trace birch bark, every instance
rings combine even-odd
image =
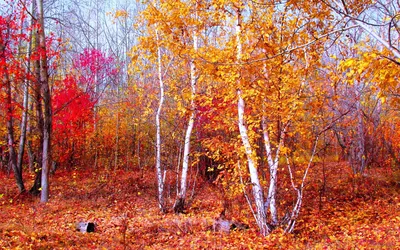
[[[158,185],[158,196],[159,208],[164,212],[164,201],[163,197],[164,187],[164,182],[162,174],[161,159],[161,129],[160,118],[162,110],[164,99],[164,84],[162,76],[162,64],[161,55],[160,40],[157,28],[156,29],[157,50],[158,72],[158,78],[159,82],[160,94],[159,105],[156,114],[156,173]]]
[[[245,123],[244,113],[245,109],[245,102],[242,96],[241,86],[240,81],[240,77],[239,75],[238,84],[237,94],[238,102],[238,122],[239,130],[243,145],[245,149],[252,187],[252,192],[256,207],[255,215],[256,221],[262,235],[267,235],[270,233],[271,229],[267,223],[267,220],[264,205],[264,199],[263,190],[260,183],[258,175],[256,163],[253,158],[254,154],[252,147],[249,140],[248,134],[247,127]],[[242,56],[242,43],[240,38],[241,34],[241,11],[238,7],[237,13],[236,32],[237,54],[236,59],[238,64],[240,65]]]
[[[278,222],[278,219],[276,201],[277,179],[278,178],[277,174],[279,154],[279,151],[276,152],[275,159],[273,159],[269,135],[266,118],[264,115],[262,118],[262,124],[264,144],[267,156],[267,160],[269,168],[270,176],[270,183],[268,193],[267,200],[264,206],[267,211],[268,207],[270,210],[272,222],[275,226]]]
[[[195,100],[196,94],[197,72],[194,57],[190,58],[190,73],[191,95],[191,104],[190,102],[191,113],[189,119],[188,124],[185,135],[183,156],[181,177],[180,190],[176,201],[174,205],[174,209],[175,213],[182,213],[184,208],[187,190],[187,178],[190,162],[190,158],[191,136],[194,125],[196,114],[196,105]],[[198,49],[198,38],[197,31],[196,28],[193,32],[193,49],[196,53]],[[195,19],[197,19],[197,11],[195,14]]]

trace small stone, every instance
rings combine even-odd
[[[94,232],[95,230],[95,224],[91,222],[79,222],[77,223],[76,224],[76,230],[84,233],[87,232]]]

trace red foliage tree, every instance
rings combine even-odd
[[[53,109],[54,117],[53,126],[55,154],[58,162],[62,165],[71,167],[78,165],[84,165],[82,157],[87,155],[90,139],[93,134],[96,121],[95,112],[95,106],[104,90],[112,81],[118,72],[116,67],[114,58],[106,56],[103,52],[95,49],[85,49],[83,52],[73,59],[72,68],[72,73],[54,84],[53,103]]]

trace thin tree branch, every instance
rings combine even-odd
[[[235,63],[227,63],[215,62],[211,62],[206,59],[202,57],[198,57],[202,60],[207,63],[208,63],[216,65],[225,65],[229,66],[242,65],[249,65],[269,60],[283,55],[288,54],[294,51],[305,48],[315,43],[324,38],[336,33],[338,33],[355,28],[359,27],[358,23],[355,25],[331,31],[316,38],[308,42],[301,45],[295,47],[289,48],[281,52],[274,55],[261,58],[253,60],[237,62]]]

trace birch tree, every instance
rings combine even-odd
[[[252,193],[255,203],[256,209],[255,214],[255,218],[258,226],[262,235],[266,235],[270,233],[271,229],[267,223],[267,219],[264,206],[264,201],[263,190],[260,183],[258,173],[256,162],[254,158],[255,154],[250,143],[248,136],[247,128],[245,124],[244,116],[245,110],[245,102],[242,96],[241,85],[240,73],[239,74],[237,95],[238,101],[238,123],[240,134],[245,151],[247,159],[248,169],[250,174],[250,178],[252,187]],[[236,59],[238,64],[240,65],[242,58],[241,26],[242,16],[241,12],[242,5],[237,8],[236,28],[235,26],[236,32],[237,54]]]
[[[194,126],[196,114],[196,105],[195,101],[196,95],[197,73],[195,61],[195,54],[198,49],[198,43],[197,26],[192,27],[192,44],[194,53],[189,60],[190,74],[190,87],[191,91],[190,108],[190,114],[186,130],[184,141],[184,147],[183,156],[181,177],[180,184],[180,189],[178,194],[177,199],[174,205],[174,209],[175,213],[179,213],[183,212],[185,205],[185,201],[187,193],[187,180],[188,170],[190,166],[191,140],[192,131]],[[195,4],[194,11],[194,20],[197,21],[197,4]]]
[[[286,174],[293,177],[292,191],[278,189],[278,172],[279,164],[282,160],[292,154],[305,154],[312,161],[318,145],[318,140],[311,127],[312,116],[305,107],[317,105],[311,95],[319,96],[319,77],[311,74],[315,70],[321,66],[320,62],[321,58],[317,51],[322,52],[322,42],[315,42],[316,32],[324,34],[333,33],[328,23],[320,24],[316,21],[318,16],[329,14],[328,8],[321,8],[310,3],[300,6],[290,2],[277,6],[272,3],[266,5],[249,1],[236,1],[230,5],[225,5],[226,21],[235,20],[234,34],[224,51],[229,53],[233,58],[232,42],[235,38],[235,63],[229,61],[230,57],[225,55],[226,60],[221,60],[218,73],[223,80],[232,84],[231,91],[236,88],[238,129],[241,147],[236,149],[244,152],[247,169],[245,173],[239,167],[238,169],[244,192],[261,234],[266,236],[276,227],[285,225],[287,233],[292,231],[301,209],[305,183],[310,163],[303,167],[302,178],[298,176],[301,171],[297,171],[295,176],[289,162]],[[309,143],[301,147],[302,153],[296,151],[299,146],[291,145],[286,145],[288,140],[296,140],[296,133],[307,134],[312,136]],[[283,201],[278,198],[277,194],[282,192],[292,193],[294,200],[292,208],[282,206],[281,210],[291,212],[279,212],[278,207]],[[264,158],[259,152],[257,143],[261,138],[263,142],[266,165],[269,169],[268,182],[261,177]],[[226,94],[225,100],[232,98],[232,94],[225,90],[226,85],[215,92],[222,91]],[[248,174],[248,186],[242,174]],[[227,117],[226,113],[232,111],[227,109],[223,113],[223,117]],[[233,76],[236,80],[235,85],[231,79]],[[267,216],[268,208],[272,217]],[[229,71],[236,67],[238,71]],[[247,195],[247,186],[251,189]],[[268,189],[268,196],[263,196]],[[218,147],[214,150],[220,151]]]
[[[162,73],[162,64],[161,43],[160,38],[158,33],[157,26],[156,28],[157,54],[157,64],[159,87],[160,92],[159,101],[159,105],[156,114],[156,172],[158,187],[158,200],[161,211],[165,211],[164,197],[163,192],[164,194],[164,185],[163,170],[161,164],[161,150],[162,146],[161,135],[161,130],[160,117],[162,112],[162,108],[164,101],[164,85]]]

